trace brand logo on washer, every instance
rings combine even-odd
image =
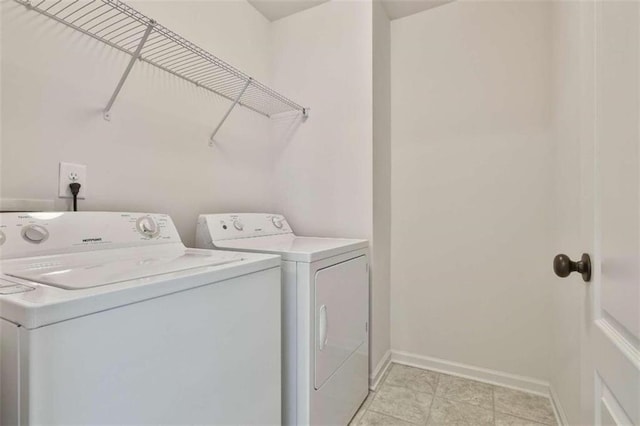
[[[94,242],[98,242],[102,241],[102,240],[101,236],[100,238],[91,238],[83,239],[82,242],[87,243]]]

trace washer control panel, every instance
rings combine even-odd
[[[284,234],[292,234],[292,230],[283,215],[275,214],[247,213],[240,214],[204,214],[199,216],[197,227],[197,235],[209,235],[211,241],[219,241],[224,240],[246,238]]]
[[[40,213],[0,213],[0,259],[61,253],[133,246],[138,245],[175,242],[181,243],[180,237],[170,217],[164,214],[105,212],[44,212]]]

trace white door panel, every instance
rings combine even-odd
[[[597,173],[600,189],[598,207],[600,211],[601,261],[601,306],[603,313],[615,319],[614,327],[622,326],[637,340],[640,336],[640,319],[638,315],[640,302],[639,247],[640,236],[638,199],[640,194],[638,168],[639,112],[640,89],[639,80],[639,2],[599,2],[596,11],[597,22],[596,51],[596,103]]]
[[[610,426],[637,424],[628,417],[613,395],[608,388],[604,387],[600,391],[601,396],[600,405],[600,415],[598,416],[601,420],[600,424]]]
[[[582,139],[582,219],[585,244],[592,251],[593,277],[586,289],[588,293],[582,332],[582,387],[584,424],[640,424],[640,165],[640,2],[599,1],[583,3],[582,19],[585,48],[583,102],[586,113],[583,117],[584,133]]]
[[[629,420],[617,424],[640,424],[640,362],[640,356],[637,350],[605,320],[598,320],[592,330],[593,334],[591,344],[594,351],[594,366],[588,368],[594,368],[595,380],[595,397],[601,404],[605,404],[610,411],[619,413],[613,418]],[[598,418],[605,424],[605,411],[598,412],[598,401],[596,401],[595,414],[596,420],[593,424],[598,424]],[[593,386],[592,382],[587,385]]]

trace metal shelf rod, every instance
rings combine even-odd
[[[241,91],[225,114],[220,122],[214,130],[210,138],[209,146],[212,146],[214,142],[214,138],[220,128],[230,114],[231,112],[238,103],[240,99],[246,90],[252,82],[252,78],[249,77],[244,87]]]
[[[136,61],[139,57],[145,43],[155,25],[155,21],[152,20],[148,25],[145,32],[142,37],[139,44],[131,58],[127,67],[124,72],[109,101],[104,111],[103,115],[105,120],[109,121],[111,117],[110,112],[111,109],[128,76]]]

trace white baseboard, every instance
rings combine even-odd
[[[558,396],[553,386],[549,385],[549,391],[551,400],[555,415],[556,415],[556,419],[559,425],[569,425],[566,415],[563,409]]]
[[[464,364],[435,358],[412,354],[394,350],[392,353],[391,361],[397,363],[416,367],[426,369],[483,382],[520,390],[548,397],[550,397],[550,388],[549,383],[529,377],[515,375],[507,373]]]
[[[371,374],[369,380],[370,386],[369,386],[372,391],[375,391],[385,373],[391,364],[392,353],[391,350],[387,350],[387,351],[377,365]]]

